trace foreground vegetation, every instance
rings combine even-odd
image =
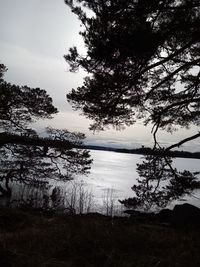
[[[200,266],[200,259],[199,248],[200,250],[199,228],[175,229],[156,224],[134,222],[128,218],[112,218],[97,214],[79,215],[61,215],[49,214],[33,210],[5,209],[0,209],[0,266],[23,267],[23,266],[30,267],[34,266],[50,267],[65,266],[70,267],[99,266],[118,266],[122,267],[143,266],[160,266],[164,267],[175,266],[179,267]]]

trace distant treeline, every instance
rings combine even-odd
[[[130,149],[120,148],[114,148],[102,146],[88,145],[75,145],[66,140],[55,140],[47,138],[43,138],[36,136],[31,137],[29,136],[21,136],[13,134],[10,134],[3,132],[1,133],[0,134],[0,147],[3,145],[10,143],[18,144],[32,146],[42,146],[50,148],[58,148],[71,149],[74,147],[78,148],[82,148],[91,150],[95,150],[110,151],[121,153],[137,154],[146,155],[158,155],[162,153],[147,147],[142,146],[141,148]],[[168,151],[165,155],[172,157],[191,158],[193,158],[200,159],[200,152],[196,152],[180,151],[174,150],[176,151]]]
[[[87,145],[83,147],[91,150],[96,150],[111,151],[121,153],[139,154],[146,155],[159,155],[159,152],[155,151],[152,149],[148,147],[144,147],[132,149],[117,148],[113,148],[102,146]],[[200,159],[200,152],[195,152],[179,151],[175,150],[177,151],[170,151],[165,155],[172,157],[191,158],[193,158]]]

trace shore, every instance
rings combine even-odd
[[[92,266],[103,267],[170,267],[193,267],[200,266],[200,228],[175,229],[170,227],[148,223],[141,223],[135,222],[127,218],[109,217],[97,214],[79,215],[56,215],[34,210],[4,209],[0,208],[0,266],[5,267],[56,267],[60,266],[73,267],[88,267]]]
[[[159,155],[159,154],[155,152],[155,151],[148,147],[144,147],[132,149],[116,148],[109,147],[103,146],[85,145],[83,148],[91,150],[110,151],[120,153],[134,154],[145,155]],[[171,157],[184,158],[189,158],[200,159],[200,152],[191,152],[187,151],[171,150],[173,151],[169,151],[166,155]]]

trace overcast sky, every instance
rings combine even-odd
[[[9,68],[5,77],[7,81],[20,85],[27,85],[31,87],[39,87],[45,89],[53,99],[55,106],[59,109],[60,113],[51,121],[43,121],[38,124],[40,128],[50,125],[59,128],[66,128],[70,130],[85,132],[90,143],[97,144],[114,146],[133,147],[137,144],[143,144],[147,145],[153,142],[149,130],[139,124],[129,128],[124,131],[118,132],[111,130],[93,135],[93,133],[88,131],[89,121],[72,110],[66,99],[66,93],[82,84],[82,80],[85,74],[81,72],[73,74],[68,71],[68,67],[63,57],[71,46],[77,46],[83,54],[85,50],[82,39],[78,32],[81,30],[80,23],[76,17],[64,3],[64,0],[0,0],[0,61]],[[184,137],[185,133],[181,132],[180,134],[168,135],[161,133],[161,139],[164,143],[177,140],[180,136]]]

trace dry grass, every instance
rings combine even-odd
[[[158,225],[140,224],[133,223],[126,218],[119,218],[113,219],[102,216],[46,216],[38,212],[2,209],[0,211],[0,266],[5,267],[55,267],[59,266],[74,267],[88,267],[92,266],[105,267],[180,267],[200,266],[200,229],[189,229],[181,230],[163,227]]]

